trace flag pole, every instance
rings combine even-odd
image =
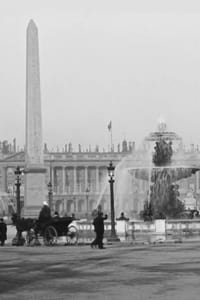
[[[111,149],[111,153],[112,151],[113,144],[112,131],[112,127],[111,125],[110,135]]]
[[[110,121],[108,125],[108,129],[110,133],[110,144],[111,142],[110,148],[111,153],[113,148],[113,143],[112,130],[112,121]]]

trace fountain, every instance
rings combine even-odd
[[[184,205],[179,198],[179,183],[183,179],[191,176],[200,170],[200,168],[192,163],[191,162],[191,157],[185,157],[182,148],[182,140],[176,133],[167,131],[166,123],[162,120],[159,120],[158,127],[158,131],[151,133],[146,137],[143,149],[132,153],[126,157],[116,166],[115,185],[115,203],[116,217],[123,211],[127,215],[134,218],[138,215],[139,212],[144,210],[143,217],[147,220],[167,218],[177,218],[180,213],[184,210]]]
[[[114,201],[115,207],[115,217],[117,218],[123,212],[125,216],[130,220],[116,220],[116,232],[121,241],[128,239],[132,241],[141,239],[148,242],[165,241],[168,235],[176,241],[180,241],[183,235],[187,235],[200,234],[200,219],[189,220],[185,220],[178,219],[185,208],[179,192],[184,180],[194,175],[200,168],[197,164],[200,159],[199,152],[184,152],[182,144],[182,140],[176,133],[167,131],[166,123],[163,120],[158,123],[158,130],[145,137],[143,147],[138,151],[135,150],[120,161],[115,167]],[[96,206],[101,205],[101,200],[105,195],[109,193],[107,177],[105,180],[105,184],[99,197]],[[105,221],[105,232],[109,232],[110,228],[110,221]],[[87,230],[88,223],[80,222],[79,226],[83,226],[82,231]]]

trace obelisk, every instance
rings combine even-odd
[[[45,198],[45,174],[46,170],[44,166],[43,153],[42,128],[41,100],[40,83],[39,56],[38,31],[33,20],[30,20],[27,28],[26,61],[26,131],[25,154],[25,172],[24,215],[31,217],[37,217],[40,209]]]

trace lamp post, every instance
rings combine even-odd
[[[16,235],[13,239],[12,241],[12,245],[20,246],[24,245],[25,241],[25,240],[22,235],[22,233],[18,228],[18,224],[19,226],[21,219],[20,221],[21,214],[20,199],[20,195],[21,177],[22,171],[18,165],[15,171],[16,179],[15,183],[16,189],[16,206],[17,204],[16,213],[17,213],[16,226],[17,231]]]
[[[20,175],[21,177],[22,172],[19,166],[18,165],[15,171],[16,179],[15,185],[16,187],[16,203],[17,207],[16,210],[17,214],[17,218],[20,219],[21,212],[20,201],[20,192],[21,180]]]
[[[109,179],[110,187],[110,200],[111,218],[111,235],[109,239],[107,240],[112,241],[119,241],[119,237],[118,239],[115,229],[115,217],[114,200],[114,188],[113,190],[114,182],[114,172],[115,168],[111,161],[108,167],[107,167]]]
[[[51,181],[50,181],[47,186],[48,188],[48,193],[49,205],[50,211],[52,209],[53,199],[53,192],[52,185]]]
[[[86,191],[86,206],[87,214],[88,216],[89,208],[89,201],[88,203],[89,199],[89,193],[90,191],[88,187],[87,186],[85,193]]]

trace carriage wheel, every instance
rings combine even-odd
[[[38,238],[38,236],[32,228],[31,230],[27,231],[25,238],[25,245],[28,246],[40,246],[41,244]]]
[[[35,242],[35,234],[33,230],[32,229],[28,231],[27,232],[25,238],[25,245],[28,246],[33,245]]]
[[[57,243],[57,239],[58,235],[56,230],[54,226],[49,226],[45,229],[44,234],[44,244],[48,246],[51,245],[56,245]]]
[[[66,235],[66,245],[74,245],[78,243],[78,231],[76,227],[72,225],[73,226],[68,227],[68,231]]]

